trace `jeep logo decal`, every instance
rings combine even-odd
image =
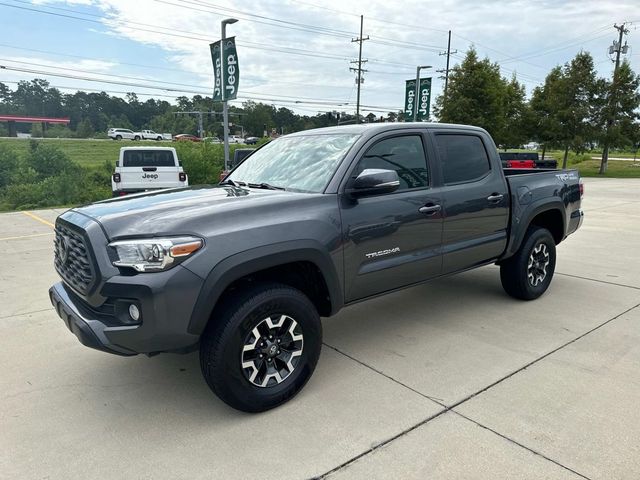
[[[142,176],[143,179],[156,179],[158,178],[158,174],[153,173],[149,174],[150,173],[144,173]]]

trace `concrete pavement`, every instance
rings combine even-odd
[[[227,407],[210,392],[200,376],[197,355],[120,358],[82,347],[51,309],[46,288],[57,279],[51,264],[52,246],[51,224],[59,211],[0,214],[0,246],[7,254],[0,270],[0,478],[191,478],[412,478],[635,479],[640,477],[640,414],[635,406],[640,395],[640,180],[586,179],[585,222],[582,229],[558,247],[557,274],[547,295],[534,302],[518,302],[503,294],[496,267],[488,267],[397,293],[349,308],[324,323],[325,343],[317,371],[300,395],[281,408],[259,415],[242,414]]]

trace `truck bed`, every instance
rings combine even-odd
[[[510,194],[511,209],[510,222],[510,236],[505,256],[507,257],[514,253],[515,246],[520,244],[518,236],[525,235],[526,224],[541,208],[549,211],[550,207],[561,216],[564,226],[564,231],[556,233],[558,242],[576,230],[582,221],[582,213],[580,209],[581,195],[581,185],[578,170],[532,169],[505,169],[503,170]]]

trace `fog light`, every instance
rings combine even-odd
[[[140,313],[139,309],[135,304],[131,304],[129,307],[129,314],[133,321],[138,321],[140,317]]]

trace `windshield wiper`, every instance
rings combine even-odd
[[[247,183],[247,187],[248,186],[252,188],[257,188],[273,190],[286,190],[286,188],[278,186],[276,186],[263,182],[261,183]]]
[[[231,179],[226,179],[219,183],[219,185],[224,185],[241,186],[245,186],[248,184],[245,182],[239,181],[235,181]]]

